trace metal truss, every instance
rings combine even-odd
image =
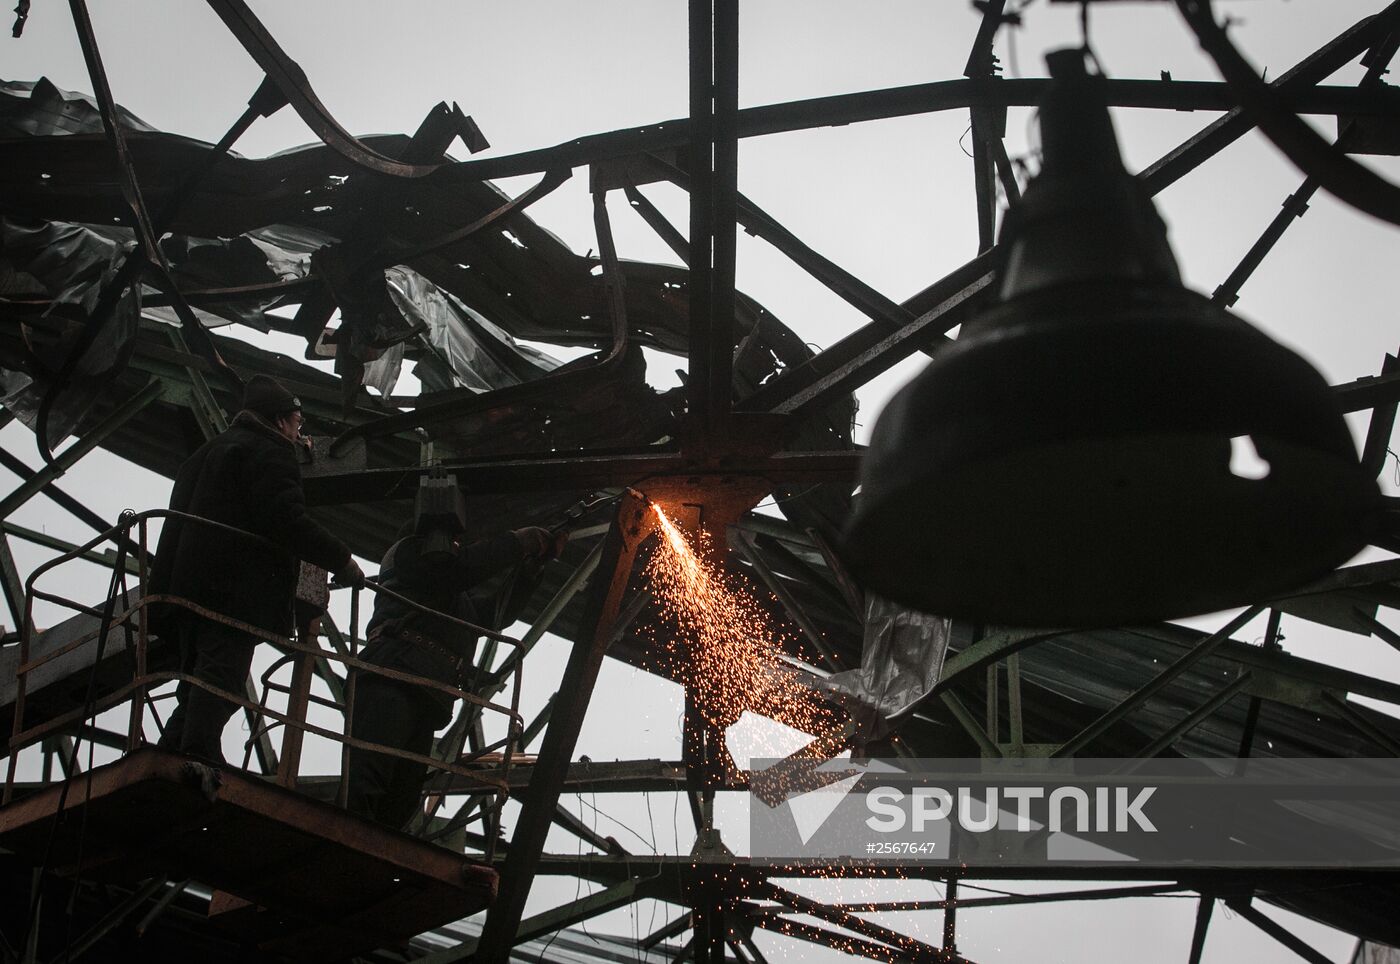
[[[57,485],[94,447],[111,447],[170,475],[180,447],[151,426],[182,411],[202,438],[221,431],[233,392],[227,372],[267,370],[296,384],[310,415],[333,433],[332,457],[307,469],[306,492],[330,519],[352,528],[359,552],[383,546],[424,468],[420,430],[444,445],[443,464],[491,515],[505,506],[544,518],[582,493],[637,485],[700,507],[703,525],[732,530],[737,569],[773,594],[773,608],[796,625],[818,658],[802,669],[818,704],[822,676],[860,663],[865,601],[831,554],[832,531],[748,512],[766,494],[800,485],[849,491],[861,455],[846,435],[823,443],[813,423],[901,360],[947,343],[951,331],[990,301],[1000,255],[994,235],[999,192],[1014,200],[1020,188],[1003,140],[1007,108],[1036,104],[1048,81],[998,77],[991,44],[1009,16],[1003,0],[989,0],[962,79],[742,109],[738,107],[738,0],[690,0],[690,116],[592,136],[521,154],[447,164],[441,155],[454,136],[480,148],[481,134],[458,110],[434,113],[397,156],[345,132],[319,101],[306,77],[240,0],[208,0],[267,77],[227,136],[182,178],[134,176],[157,152],[145,139],[124,134],[81,0],[72,3],[120,187],[91,189],[69,215],[120,212],[139,242],[86,321],[89,346],[137,277],[161,289],[147,304],[175,307],[181,327],[148,326],[67,449],[54,456],[40,419],[41,469],[3,451],[0,460],[20,481],[0,502],[0,576],[15,625],[22,623],[24,590],[7,541],[18,538],[67,552],[79,547],[10,522],[10,514],[40,493],[97,531],[108,525]],[[1197,893],[1200,898],[1189,961],[1198,962],[1217,899],[1308,960],[1324,958],[1255,907],[1255,896],[1309,911],[1305,899],[1275,896],[1323,888],[1385,907],[1398,886],[1392,875],[1200,871],[1173,878],[1097,870],[1086,876],[1124,881],[1097,889],[975,896],[975,880],[1047,878],[1043,868],[974,873],[909,865],[887,872],[942,882],[940,900],[831,905],[779,886],[774,878],[841,875],[848,869],[819,862],[772,872],[726,852],[712,831],[715,794],[746,790],[746,775],[716,781],[686,741],[686,760],[578,764],[573,751],[605,655],[663,672],[630,627],[650,603],[632,579],[648,533],[644,502],[625,494],[610,517],[599,517],[528,609],[521,660],[547,630],[574,642],[558,692],[521,736],[539,755],[507,777],[522,812],[500,849],[500,890],[480,932],[420,960],[507,962],[511,949],[646,899],[680,908],[670,922],[627,948],[650,959],[763,962],[754,934],[760,930],[882,961],[957,961],[957,917],[981,908]],[[1400,604],[1400,569],[1394,561],[1346,569],[1285,599],[1264,600],[1210,635],[1162,625],[1096,633],[962,626],[937,686],[902,719],[891,743],[862,748],[931,756],[1250,755],[1268,738],[1280,754],[1400,755],[1400,726],[1349,698],[1356,695],[1400,706],[1400,686],[1286,655],[1278,643],[1284,613],[1400,644],[1377,610]],[[291,329],[314,349],[332,309],[355,307],[345,279],[404,263],[508,318],[515,309],[468,282],[455,258],[503,225],[544,246],[523,211],[581,167],[590,172],[600,255],[584,266],[600,279],[592,301],[568,304],[598,313],[579,340],[606,345],[592,365],[479,394],[448,390],[403,410],[366,396],[348,365],[342,381],[207,334],[194,313],[242,303],[299,305]],[[899,304],[805,244],[738,189],[738,139],[938,111],[966,111],[971,125],[979,255]],[[539,187],[511,201],[474,196],[447,231],[417,235],[395,223],[391,245],[357,221],[304,280],[213,288],[177,284],[159,234],[218,222],[201,188],[243,129],[288,102],[336,155],[331,168],[374,203],[471,194],[489,178],[541,174]],[[451,451],[452,438],[488,415],[516,415],[552,393],[579,399],[619,372],[636,340],[649,337],[688,358],[685,398],[660,430],[562,452],[504,444],[480,456]],[[764,239],[869,319],[824,350],[802,352],[754,383],[745,382],[743,340],[761,331],[754,307],[734,286],[738,227]],[[1358,21],[1268,84],[1287,112],[1343,117],[1343,148],[1360,119],[1394,119],[1397,95],[1381,81],[1400,36],[1400,4]],[[1150,194],[1162,191],[1253,130],[1259,116],[1230,84],[1119,78],[1106,84],[1109,103],[1132,109],[1220,111],[1220,116],[1137,175]],[[702,847],[692,855],[634,855],[560,806],[563,792],[685,794]],[[1380,473],[1400,398],[1400,362],[1388,355],[1376,376],[1334,388],[1343,410],[1372,412],[1362,463]],[[188,897],[189,882],[158,877],[129,893],[110,893],[72,957],[139,915],[141,933]],[[683,273],[618,262],[605,198],[618,190],[688,267]],[[1213,295],[1228,306],[1321,185],[1310,173]],[[434,801],[467,800],[416,828],[420,835],[484,851],[494,842],[465,828],[482,802],[449,774],[429,786]],[[601,891],[527,918],[523,907],[537,875],[573,875],[603,884]],[[941,941],[931,945],[860,916],[888,910],[941,914]],[[20,170],[63,159],[85,171],[70,145],[8,143],[0,152]],[[681,186],[691,199],[686,231],[669,224],[642,191],[658,181]],[[478,719],[467,706],[435,752],[446,761],[485,744]],[[647,331],[657,312],[638,291],[673,284],[685,297],[674,332]],[[0,300],[7,323],[45,329],[43,297]],[[6,213],[61,219],[22,191],[18,178],[0,183]],[[69,735],[43,744],[44,782],[75,764]],[[309,669],[341,700],[346,678],[321,658],[288,685],[305,699]],[[583,857],[543,852],[550,828],[562,827],[595,851]],[[277,747],[258,727],[252,746],[262,773],[279,773]],[[1369,69],[1356,87],[1323,86],[1320,81],[1360,57]],[[1257,648],[1230,637],[1267,611],[1266,642]],[[52,378],[51,406],[87,349],[80,344]],[[73,737],[123,747],[128,736],[82,724]],[[357,640],[329,622],[325,636],[340,656],[354,653]],[[1312,908],[1323,919],[1378,929],[1373,919]],[[482,699],[499,692],[501,675],[483,672]],[[110,567],[113,551],[86,550],[84,559]],[[25,354],[11,339],[0,353],[8,365]],[[326,795],[326,780],[300,779],[305,792]],[[266,696],[250,678],[250,702]]]

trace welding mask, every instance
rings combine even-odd
[[[420,481],[415,503],[414,533],[423,538],[421,557],[429,563],[442,563],[450,561],[460,553],[460,538],[465,530],[466,515],[464,498],[455,478],[437,466]]]

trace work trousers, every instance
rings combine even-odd
[[[431,750],[441,711],[421,689],[362,672],[357,678],[351,733],[356,739],[427,756]],[[352,747],[349,758],[347,805],[348,811],[400,830],[421,809],[422,789],[428,771],[423,764],[378,752]]]
[[[178,637],[181,674],[234,694],[243,694],[257,641],[256,637],[222,624],[184,612],[179,618]],[[224,727],[238,706],[182,679],[176,689],[176,705],[159,742],[160,746],[219,764],[225,764],[221,740]]]

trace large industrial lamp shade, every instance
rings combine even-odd
[[[1305,360],[1181,284],[1162,222],[1146,193],[1123,166],[1098,77],[1087,75],[1080,51],[1061,51],[1049,57],[1053,83],[1040,110],[1043,168],[1003,227],[1004,263],[997,306],[964,325],[958,339],[894,397],[875,424],[842,554],[857,578],[871,590],[918,609],[991,623],[1034,626],[1109,625],[1183,616],[1266,599],[1340,565],[1363,545],[1365,517],[1377,506],[1377,487],[1361,470],[1347,429],[1324,380]]]

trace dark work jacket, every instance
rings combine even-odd
[[[350,554],[346,545],[307,515],[294,444],[257,415],[246,411],[238,413],[229,429],[204,444],[182,464],[171,491],[170,508],[219,522],[269,539],[277,548],[192,522],[171,518],[164,521],[149,585],[150,592],[175,594],[216,612],[282,636],[292,629],[292,603],[300,558],[333,572],[348,564]],[[167,620],[173,607],[162,607]]]
[[[514,534],[506,532],[466,545],[454,559],[436,562],[422,558],[423,537],[415,535],[399,540],[389,550],[381,564],[379,579],[382,585],[422,605],[455,618],[480,625],[481,619],[470,588],[523,558],[523,552]],[[361,657],[373,664],[454,685],[460,685],[455,664],[459,658],[465,668],[473,658],[477,637],[450,622],[426,615],[385,595],[379,595],[366,634],[372,638]],[[443,726],[450,715],[452,699],[445,693],[427,688],[414,688],[432,701]],[[430,638],[433,646],[400,638],[395,634],[404,629]]]

